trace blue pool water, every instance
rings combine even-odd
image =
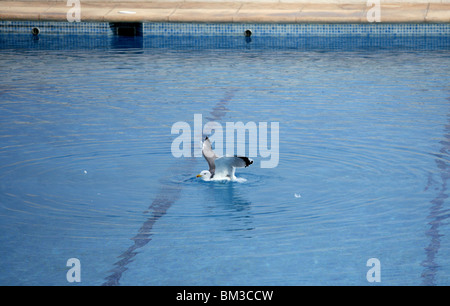
[[[246,41],[243,37],[154,37],[134,38],[63,36],[0,35],[0,285],[412,285],[450,285],[450,238],[448,186],[450,175],[450,40],[445,37],[356,37],[260,38]],[[172,124],[183,120],[193,126],[194,113],[219,122],[280,122],[279,163],[276,168],[260,168],[261,157],[255,157],[253,165],[236,173],[247,182],[203,182],[194,176],[208,167],[203,158],[176,158],[171,154]],[[68,258],[81,260],[81,283],[69,283],[66,278]],[[366,277],[370,257],[380,260],[381,283],[369,283]]]

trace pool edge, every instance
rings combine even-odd
[[[80,3],[80,21],[85,22],[138,22],[143,23],[162,22],[185,23],[250,23],[283,24],[362,24],[371,23],[369,15],[373,6],[365,3],[299,3],[241,2],[156,2],[87,2]],[[384,3],[380,4],[380,18],[374,23],[450,23],[450,3]],[[68,22],[68,11],[75,7],[64,2],[36,1],[2,1],[0,3],[0,20],[7,21],[53,21]]]

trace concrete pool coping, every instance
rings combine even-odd
[[[367,16],[371,7],[364,3],[288,3],[252,2],[196,2],[176,1],[162,2],[157,0],[150,2],[81,2],[81,22],[170,22],[205,23],[322,23],[369,23]],[[380,8],[380,23],[450,23],[450,3],[383,3]],[[21,20],[34,21],[67,21],[67,12],[71,7],[66,2],[42,1],[6,1],[0,0],[0,20],[11,21]]]

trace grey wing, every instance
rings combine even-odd
[[[233,156],[231,157],[224,156],[224,157],[217,158],[215,161],[216,168],[215,170],[217,175],[220,175],[232,177],[234,176],[235,168],[240,168],[247,167],[253,163],[253,160],[250,159],[246,157]]]
[[[208,137],[206,137],[204,143],[203,141],[202,154],[204,158],[205,158],[208,163],[209,167],[209,171],[213,176],[215,172],[215,161],[217,158],[216,154],[214,152],[212,149],[211,143]]]
[[[237,156],[236,155],[233,157],[228,157],[232,159],[233,159],[232,165],[236,168],[247,167],[253,163],[253,160],[247,157]]]

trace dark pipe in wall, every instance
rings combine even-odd
[[[37,35],[40,33],[40,29],[36,27],[33,27],[31,31],[32,34],[36,36]]]
[[[121,22],[119,23],[110,23],[110,27],[115,35],[124,36],[142,36],[143,31],[142,27],[143,27],[142,23],[137,23]]]

